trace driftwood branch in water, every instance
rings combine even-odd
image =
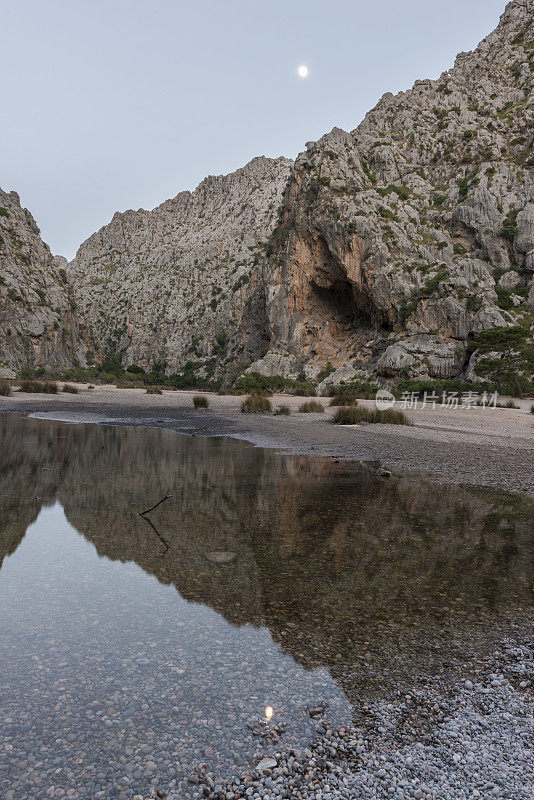
[[[172,495],[166,495],[155,504],[149,508],[141,512],[137,512],[139,516],[144,516],[149,513],[155,509],[161,504],[168,499],[172,497]]]

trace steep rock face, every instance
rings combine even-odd
[[[39,229],[29,211],[21,207],[19,196],[15,192],[7,193],[0,190],[0,370],[8,377],[23,368],[52,367],[69,367],[84,362],[85,349],[80,341],[73,300],[69,296],[63,260],[52,255],[49,248],[41,239]]]
[[[530,0],[515,0],[508,5],[497,29],[472,52],[459,54],[453,68],[435,80],[418,81],[410,91],[385,95],[353,133],[335,128],[298,157],[285,196],[280,223],[270,240],[274,254],[264,265],[270,345],[266,357],[251,367],[269,373],[273,360],[314,377],[327,360],[343,370],[343,376],[374,373],[390,378],[402,372],[422,377],[458,376],[466,366],[468,339],[482,330],[519,323],[532,326],[534,255],[534,187],[532,66],[534,45],[533,4]]]
[[[229,383],[247,367],[266,373],[315,378],[329,361],[336,368],[327,381],[349,380],[358,376],[441,378],[460,376],[473,380],[492,379],[506,367],[532,387],[534,312],[534,189],[533,120],[534,0],[510,1],[496,30],[471,53],[460,53],[453,68],[434,80],[418,81],[410,91],[385,95],[353,133],[336,129],[307,147],[297,160],[257,158],[231,175],[206,178],[194,192],[183,192],[154,209],[123,212],[83,243],[67,271],[42,242],[37,227],[14,193],[0,195],[0,257],[0,368],[67,367],[86,363],[81,338],[90,345],[89,359],[119,354],[125,366],[134,364]],[[505,327],[516,330],[511,347],[491,349]],[[496,328],[498,334],[479,348],[480,337]]]
[[[120,353],[125,364],[138,364],[148,369],[158,362],[164,364],[167,373],[177,372],[189,361],[194,362],[198,375],[207,377],[233,371],[238,374],[238,364],[249,362],[261,349],[262,326],[256,323],[264,318],[260,258],[264,253],[264,243],[274,229],[292,162],[286,158],[270,159],[259,157],[230,175],[206,178],[194,192],[183,192],[151,211],[141,210],[115,214],[112,221],[82,244],[70,266],[70,274],[82,318],[86,323],[98,353]]]

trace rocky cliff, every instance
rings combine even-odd
[[[533,117],[532,66],[534,40],[533,4],[528,0],[509,3],[497,29],[472,52],[459,54],[453,68],[435,80],[418,81],[410,91],[385,95],[352,134],[336,129],[306,149],[297,159],[283,205],[281,221],[274,234],[275,256],[265,264],[266,280],[270,287],[267,311],[271,346],[268,358],[257,365],[260,369],[281,363],[298,372],[303,366],[312,377],[327,360],[335,366],[345,365],[339,374],[347,377],[362,370],[389,377],[407,372],[423,377],[457,376],[466,370],[469,338],[489,328],[532,322],[534,255]]]
[[[194,192],[183,192],[151,211],[141,210],[115,214],[111,223],[89,238],[80,248],[70,267],[70,274],[82,318],[86,321],[98,354],[121,354],[124,364],[138,364],[148,369],[160,362],[169,373],[178,372],[190,361],[201,378],[230,373],[236,375],[264,345],[261,341],[262,329],[256,322],[265,315],[260,265],[266,241],[276,225],[283,191],[293,162],[285,158],[271,159],[260,157],[230,175],[206,178]]]
[[[520,324],[532,329],[534,297],[534,186],[532,61],[534,56],[533,2],[517,0],[508,4],[497,28],[471,53],[460,53],[453,68],[435,80],[419,80],[410,91],[385,95],[353,133],[335,129],[298,157],[286,193],[279,225],[271,238],[275,253],[264,265],[268,294],[267,312],[270,347],[266,358],[253,366],[260,371],[305,370],[312,378],[327,361],[342,368],[330,379],[368,373],[391,377],[405,373],[426,378],[476,374],[477,356],[468,365],[468,341],[485,330]],[[529,364],[518,360],[518,369],[534,371],[532,357]]]
[[[296,160],[257,158],[231,175],[206,178],[194,192],[183,192],[154,209],[123,212],[83,243],[67,271],[69,285],[40,239],[31,215],[21,209],[15,196],[2,194],[7,216],[0,217],[4,242],[0,362],[10,367],[83,363],[72,306],[90,346],[89,360],[118,355],[124,364],[229,383],[246,368],[291,377],[304,373],[312,380],[328,365],[330,382],[366,376],[390,381],[399,377],[488,379],[531,389],[534,370],[534,188],[533,119],[534,0],[511,0],[497,27],[472,53],[460,53],[453,67],[435,80],[419,80],[410,91],[385,95],[354,132],[335,130],[313,143]]]
[[[39,229],[29,211],[21,207],[19,196],[15,192],[5,193],[0,188],[0,372],[8,377],[23,368],[56,367],[69,367],[76,363],[84,363],[85,347],[81,344],[75,312],[75,301],[69,294],[65,268],[67,261],[53,256],[41,238]]]

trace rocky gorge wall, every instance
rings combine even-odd
[[[471,53],[460,53],[453,68],[434,80],[417,81],[412,90],[384,96],[353,133],[336,129],[308,147],[295,163],[281,213],[281,221],[272,238],[276,253],[264,266],[268,290],[269,354],[254,368],[304,370],[312,378],[327,361],[342,369],[330,379],[372,373],[389,378],[404,373],[423,378],[457,376],[465,370],[469,339],[485,330],[520,324],[532,329],[534,297],[534,185],[532,64],[534,55],[533,4],[528,0],[510,2],[496,30]]]
[[[328,365],[330,382],[362,377],[388,381],[399,377],[489,379],[509,369],[527,386],[534,372],[534,158],[532,65],[534,57],[534,0],[511,0],[497,27],[472,53],[460,53],[451,69],[435,80],[418,80],[410,91],[385,95],[352,133],[336,128],[317,142],[309,142],[297,160],[257,158],[230,175],[206,178],[194,192],[183,192],[152,210],[125,211],[82,244],[70,265],[60,265],[41,240],[31,215],[19,207],[14,195],[1,194],[8,216],[1,217],[0,367],[72,366],[118,355],[125,367],[132,364],[229,384],[246,369],[294,377],[303,373],[313,381]]]
[[[287,182],[292,162],[286,158],[270,159],[259,157],[230,175],[206,178],[194,192],[183,192],[151,211],[128,211],[114,216],[112,222],[83,243],[70,266],[69,275],[81,315],[85,319],[98,357],[107,352],[119,353],[126,365],[137,364],[149,370],[156,362],[164,364],[167,373],[176,373],[190,361],[200,377],[209,378],[231,373],[235,377],[263,347],[261,326],[257,322],[264,317],[264,303],[259,264],[264,254],[264,244],[276,225],[283,190]]]
[[[5,193],[0,188],[0,375],[10,376],[24,368],[55,367],[70,367],[74,363],[85,363],[85,351],[75,310],[75,303],[69,288],[66,270],[66,260],[53,256],[41,238],[39,229],[29,211],[21,206],[17,192]]]

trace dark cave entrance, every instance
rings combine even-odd
[[[337,322],[341,327],[352,330],[358,327],[373,327],[372,317],[367,299],[363,293],[358,291],[350,282],[342,279],[335,279],[329,287],[319,286],[312,281],[313,294],[322,314]]]

